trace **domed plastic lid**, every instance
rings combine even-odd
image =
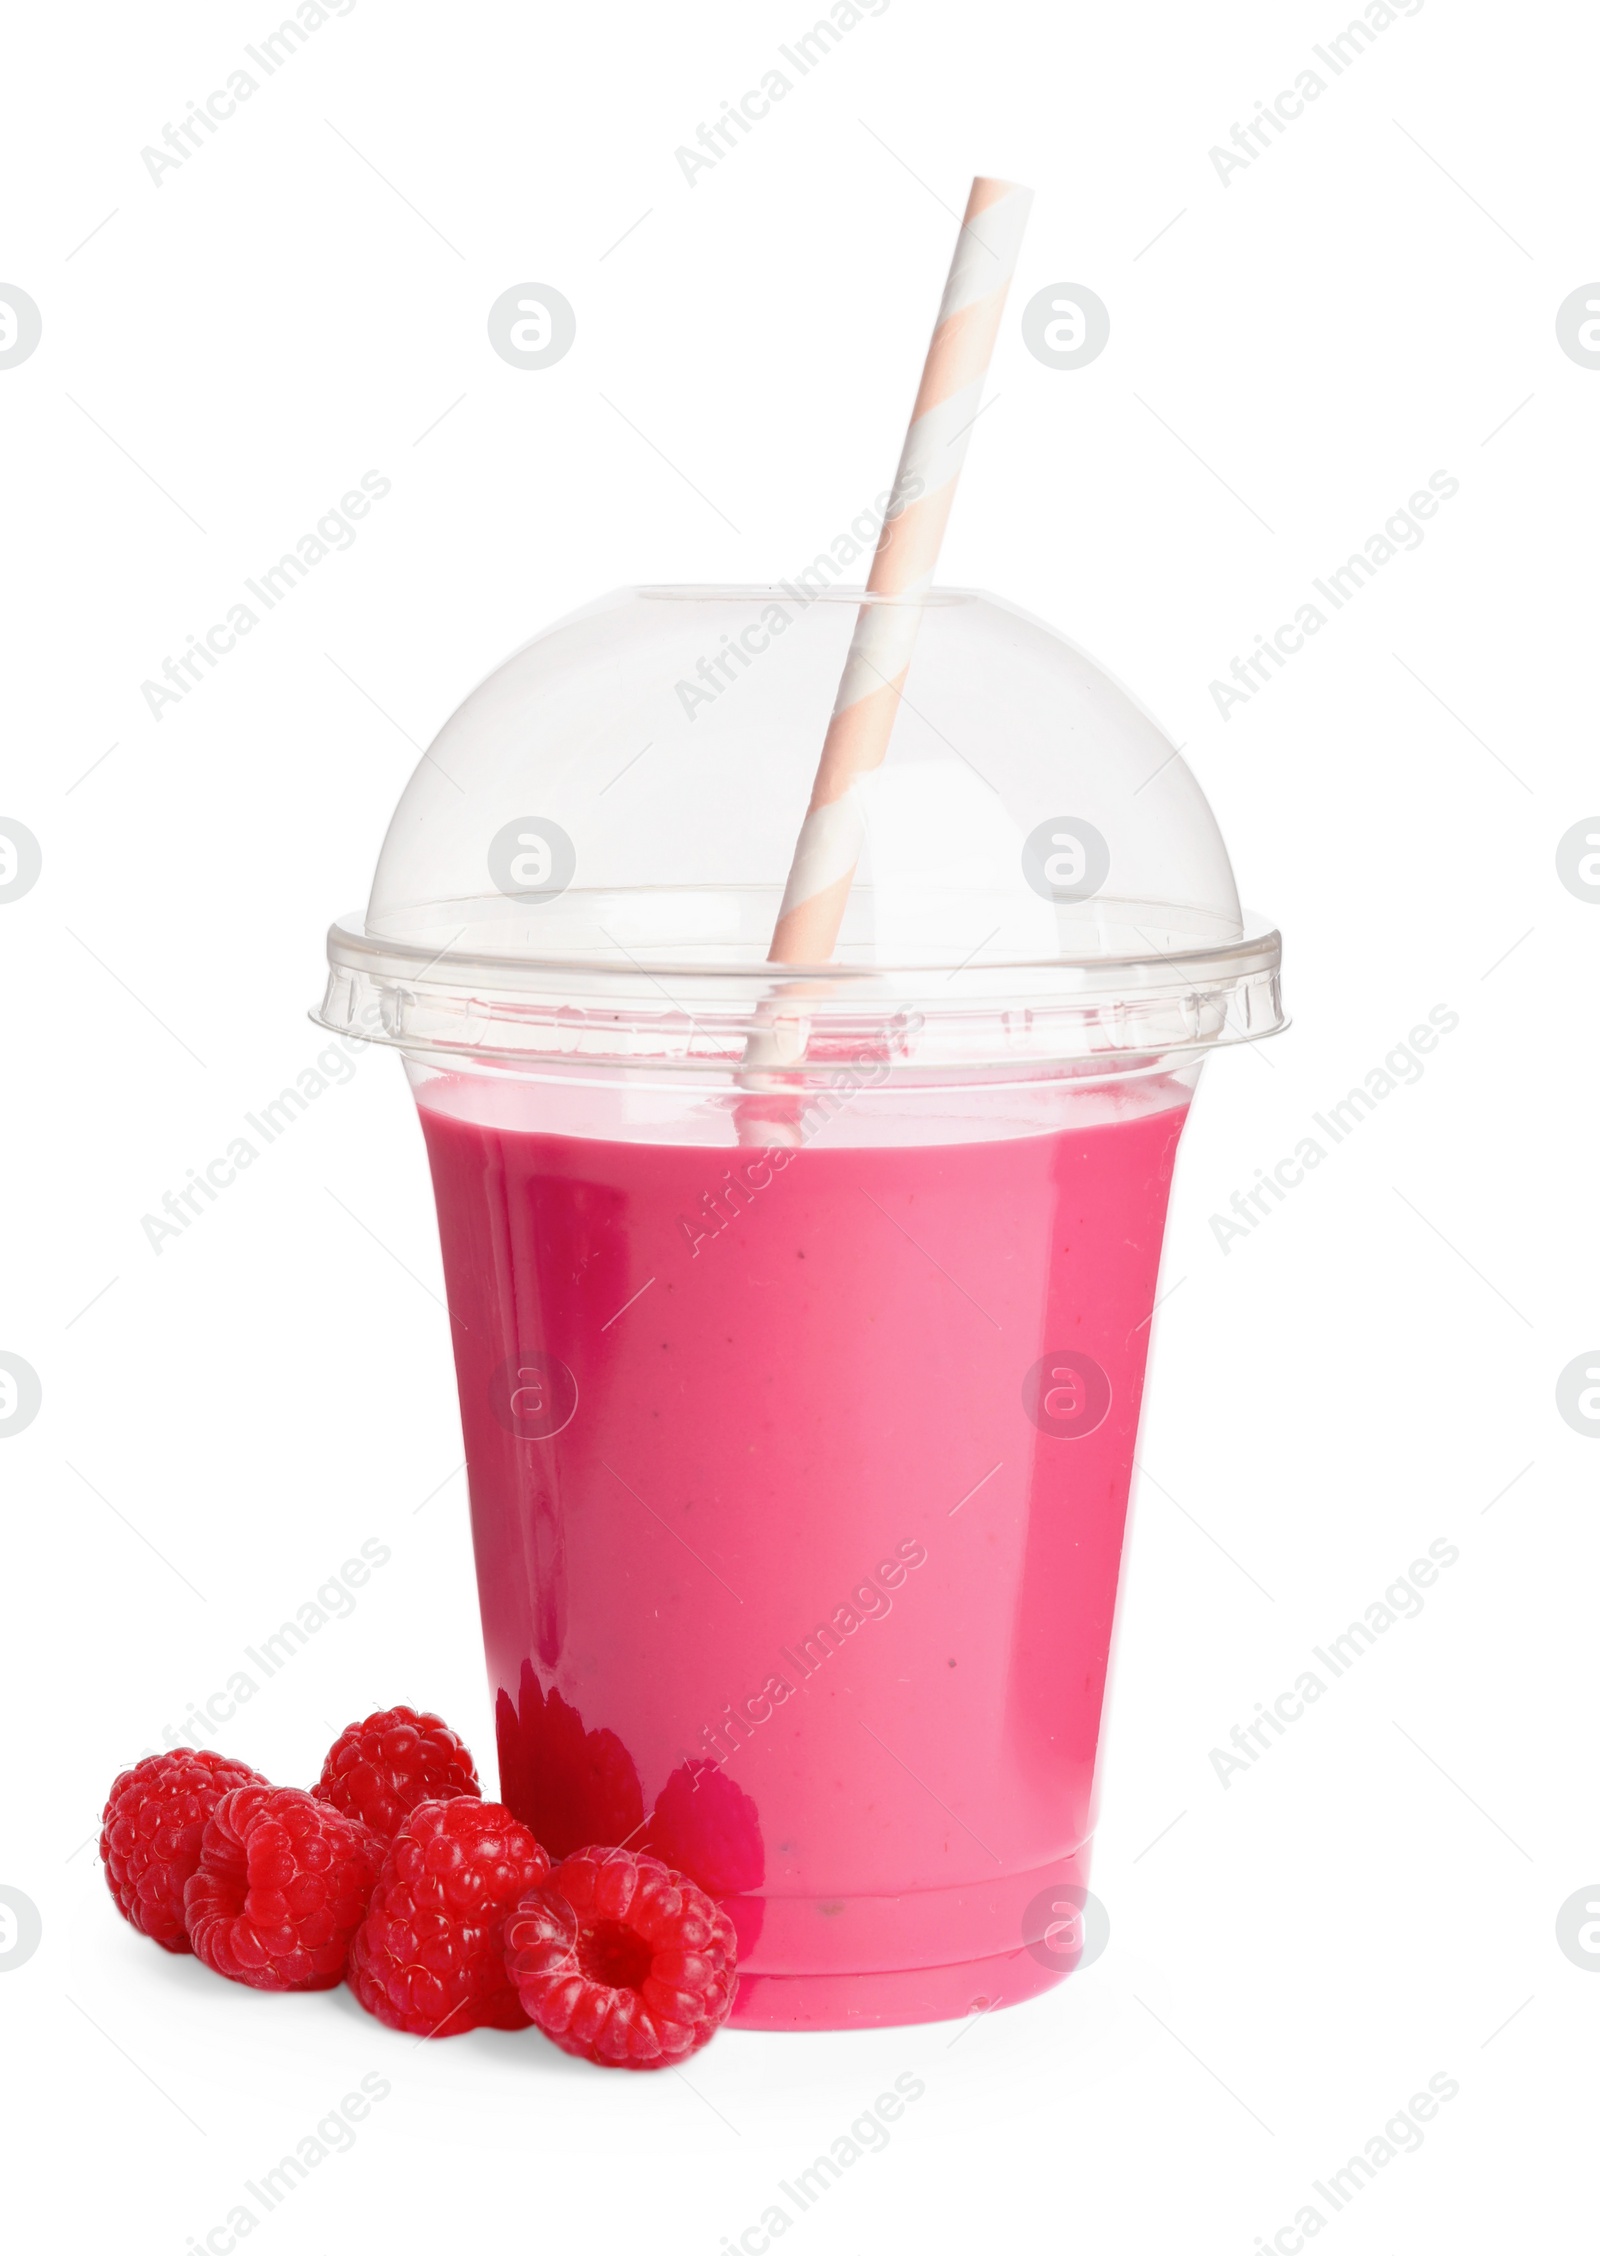
[[[865,1040],[899,1076],[1086,1071],[1257,1038],[1282,1027],[1278,933],[1242,916],[1226,850],[1203,792],[1160,730],[1123,690],[1063,637],[1000,600],[948,589],[927,597],[887,760],[859,784],[866,838],[836,955],[826,966],[771,965],[766,956],[861,596],[826,584],[819,558],[814,587],[642,588],[611,593],[537,635],[469,695],[423,756],[389,825],[366,913],[333,926],[321,1023],[438,1059],[572,1071],[605,1064],[709,1075],[736,1073],[754,1035],[784,1025],[786,1066],[822,1069]]]

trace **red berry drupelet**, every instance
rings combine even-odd
[[[545,1886],[526,1894],[506,1924],[507,1964],[528,2017],[563,2050],[604,2066],[643,2070],[676,2064],[704,2045],[728,2017],[736,1984],[736,1946],[732,1922],[701,1888],[648,1855],[597,1846],[567,1857]]]
[[[482,1794],[472,1758],[464,1743],[438,1716],[403,1706],[375,1713],[347,1727],[329,1750],[314,1795],[391,1841],[406,1816],[422,1802]]]
[[[363,1917],[381,1865],[384,1844],[364,1827],[301,1790],[244,1785],[222,1798],[204,1829],[199,1866],[185,1888],[185,1913],[191,1947],[206,1965],[226,1977],[264,1990],[289,1991],[332,1989],[344,1975],[350,1940]]]
[[[246,1764],[211,1751],[182,1748],[146,1758],[115,1779],[103,1815],[100,1852],[113,1898],[122,1914],[135,1928],[174,1954],[191,1950],[184,1917],[184,1886],[199,1864],[203,1828],[224,1795],[236,1786],[268,1783]]]
[[[370,1906],[351,1948],[348,1979],[360,2003],[388,2026],[419,2035],[453,2035],[478,2027],[524,2029],[528,2021],[507,1973],[503,1933],[506,1914],[529,1889],[539,1887],[550,1874],[550,1859],[531,1833],[503,1806],[464,1796],[421,1804],[408,1815],[392,1843]]]

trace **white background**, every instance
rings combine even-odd
[[[1349,20],[1336,5],[959,6],[891,0],[693,187],[673,154],[813,19],[774,0],[556,10],[357,0],[158,187],[139,154],[275,25],[270,6],[14,12],[6,38],[0,272],[42,307],[41,347],[0,377],[6,757],[0,808],[41,840],[42,880],[0,911],[10,1084],[0,1342],[41,1374],[43,1411],[5,1446],[1,1879],[39,1905],[43,1945],[2,1981],[6,2198],[29,2245],[181,2252],[368,2072],[392,2085],[359,2137],[258,2228],[271,2248],[484,2243],[716,2251],[902,2072],[927,2086],[893,2137],[793,2227],[797,2246],[1254,2250],[1440,2071],[1460,2093],[1326,2228],[1345,2250],[1555,2244],[1585,2208],[1597,1982],[1556,1947],[1557,1909],[1599,1876],[1592,1733],[1596,1443],[1557,1416],[1556,1376],[1596,1342],[1592,996],[1600,911],[1558,883],[1556,841],[1594,808],[1595,373],[1558,349],[1555,308],[1594,276],[1596,25],[1578,8],[1428,3],[1394,22],[1256,162],[1221,181],[1207,155]],[[424,1156],[397,1064],[373,1053],[159,1258],[139,1222],[314,1056],[323,926],[363,897],[386,816],[422,746],[470,685],[539,624],[623,581],[767,579],[794,569],[890,475],[967,179],[978,168],[1032,182],[1038,199],[943,567],[1065,627],[1160,714],[1217,808],[1246,900],[1283,925],[1291,1032],[1210,1066],[1181,1156],[1147,1411],[1094,1874],[1113,1927],[1104,1959],[1044,2000],[973,2023],[843,2036],[723,2035],[683,2078],[600,2077],[529,2036],[411,2046],[334,1998],[263,1999],[142,1943],[111,1912],[91,1841],[107,1782],[372,1536],[393,1559],[217,1740],[284,1781],[309,1781],[335,1728],[385,1698],[433,1704],[490,1751],[450,1357]],[[139,688],[370,468],[394,489],[338,554],[158,724]],[[1207,686],[1441,468],[1460,494],[1270,686],[1224,721]],[[1460,1559],[1319,1705],[1225,1789],[1209,1755],[1440,1536]],[[1225,1254],[1208,1222],[1438,1004],[1461,1024],[1319,1171]],[[1110,346],[1075,374],[1029,357],[1016,318],[1035,291],[1071,279],[1105,299]],[[486,308],[528,279],[571,299],[578,342],[542,374],[493,357]]]

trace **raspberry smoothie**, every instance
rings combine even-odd
[[[1190,1081],[1157,1073],[1036,1090],[936,1124],[868,1097],[801,1147],[740,1147],[726,1112],[615,1118],[605,1135],[568,1132],[567,1095],[549,1084],[413,1068],[436,1189],[469,1467],[475,1547],[506,1800],[555,1857],[595,1841],[648,1845],[724,1900],[741,1935],[737,2023],[775,2028],[942,2018],[1047,1987],[1062,1970],[1023,1947],[1044,1932],[1050,1891],[1083,1879],[1131,1465],[1169,1184]]]

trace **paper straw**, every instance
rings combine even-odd
[[[1029,189],[980,176],[972,184],[897,473],[852,639],[769,952],[771,963],[821,964],[833,955],[866,831],[859,782],[883,763],[970,436],[1031,202]]]

